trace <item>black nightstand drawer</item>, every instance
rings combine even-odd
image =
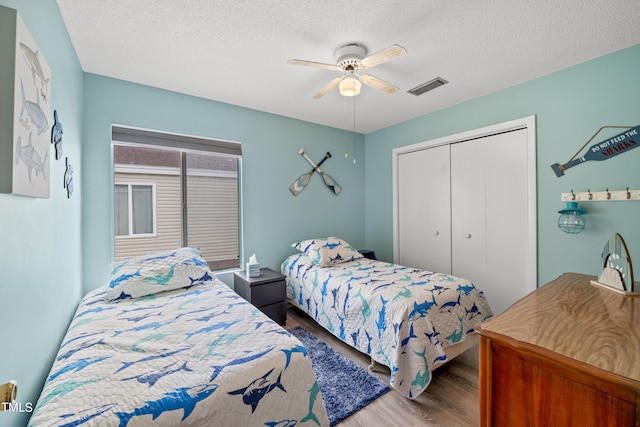
[[[261,268],[259,277],[248,277],[244,271],[234,273],[234,289],[236,293],[258,308],[274,320],[282,325],[286,322],[286,291],[285,276],[277,272],[267,268]]]
[[[285,301],[261,307],[259,309],[273,320],[279,324],[284,326],[286,322],[286,308],[287,306]]]
[[[265,284],[249,286],[246,282],[242,282],[238,283],[237,280],[234,284],[236,293],[237,293],[257,307],[260,307],[284,301],[286,297],[285,281],[277,282],[273,282]]]

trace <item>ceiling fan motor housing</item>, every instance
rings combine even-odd
[[[337,49],[335,53],[337,65],[342,71],[354,71],[358,70],[361,60],[365,58],[366,54],[366,49],[364,46],[357,44],[348,44]]]

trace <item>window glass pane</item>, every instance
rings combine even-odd
[[[238,182],[238,158],[222,156],[211,154],[187,152],[186,156],[187,228],[187,241],[188,245],[199,249],[212,270],[239,267]]]
[[[129,221],[132,231],[131,238],[116,238],[114,244],[116,261],[122,259],[154,252],[173,249],[182,246],[182,220],[180,162],[180,152],[176,150],[158,149],[151,147],[138,147],[114,144],[114,181],[120,184],[129,184],[131,203],[129,210]]]
[[[141,185],[132,185],[132,212],[133,234],[153,234],[153,194],[151,186]]]
[[[116,184],[115,187],[114,201],[115,207],[115,232],[116,236],[125,236],[129,234],[128,197],[128,185],[120,185]]]
[[[175,150],[166,145],[171,135],[166,135],[163,148],[146,144],[114,143],[114,181],[119,183],[115,186],[116,236],[127,236],[131,238],[117,238],[114,243],[116,260],[184,246],[191,246],[199,249],[213,271],[240,266],[239,211],[239,182],[238,171],[241,157],[217,152],[187,150],[176,141]]]

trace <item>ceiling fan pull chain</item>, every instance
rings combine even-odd
[[[353,148],[353,163],[355,166],[356,162],[356,158],[357,154],[356,149],[356,97],[353,97]]]
[[[345,155],[344,153],[345,158],[348,158],[348,147],[347,126],[347,122],[346,124],[347,118],[347,97],[343,97],[344,101],[344,108],[345,126],[344,131],[345,151]]]

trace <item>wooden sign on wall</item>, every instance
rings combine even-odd
[[[591,146],[585,155],[577,158],[573,158],[568,162],[562,165],[556,163],[551,166],[557,177],[563,176],[566,169],[580,164],[586,161],[601,161],[629,151],[638,146],[639,138],[640,126],[637,126],[621,133],[600,143]],[[605,127],[599,130],[596,134]]]

